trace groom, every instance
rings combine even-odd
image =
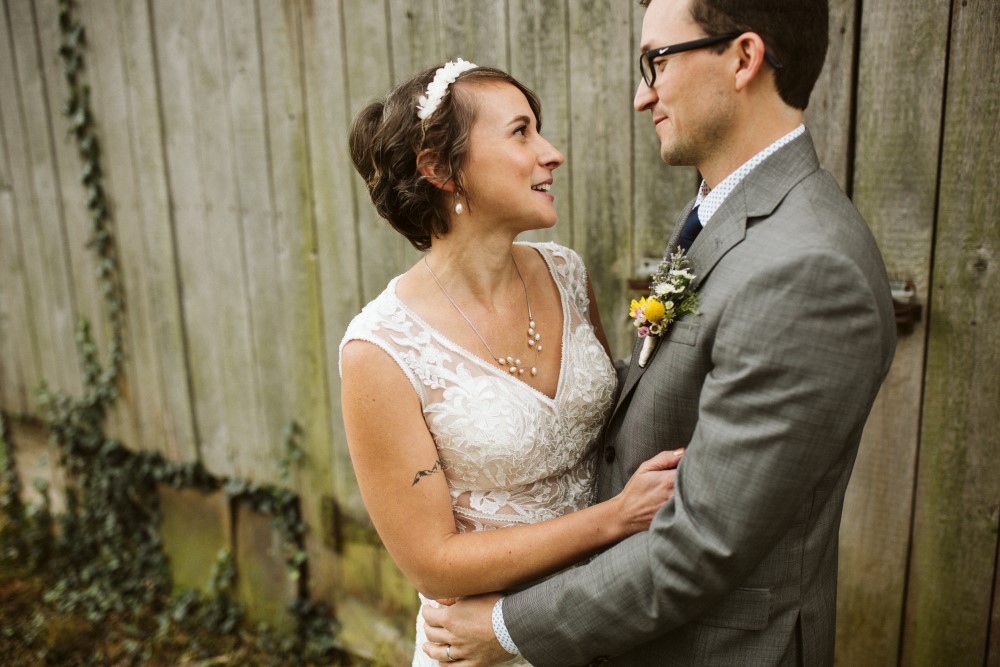
[[[697,166],[704,180],[699,194],[678,219],[668,250],[686,246],[701,312],[670,323],[644,367],[637,363],[639,342],[607,431],[600,472],[600,498],[615,495],[640,463],[662,449],[688,447],[679,468],[675,497],[661,509],[647,532],[631,537],[587,563],[512,595],[468,597],[451,607],[426,610],[428,655],[445,663],[450,656],[461,665],[490,665],[517,650],[532,665],[580,665],[608,660],[615,665],[832,665],[834,651],[838,534],[844,495],[867,417],[896,347],[893,310],[883,262],[868,228],[830,174],[821,169],[801,116],[826,55],[828,0],[648,0],[642,28],[641,80],[634,100],[637,111],[649,111],[666,163]]]

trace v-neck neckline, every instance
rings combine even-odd
[[[482,368],[488,369],[493,373],[517,383],[552,405],[556,404],[561,393],[564,382],[564,373],[566,350],[569,340],[568,332],[569,326],[568,297],[564,288],[556,276],[555,268],[549,255],[538,246],[526,243],[517,244],[527,246],[539,254],[545,263],[550,277],[556,286],[560,297],[560,308],[562,319],[562,330],[560,344],[560,357],[557,383],[554,394],[550,396],[544,392],[532,386],[520,378],[502,369],[495,363],[489,363],[484,358],[452,340],[426,321],[401,299],[396,292],[396,287],[401,275],[392,279],[387,288],[394,301],[411,317],[434,336],[446,347],[473,361]]]

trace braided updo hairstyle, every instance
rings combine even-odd
[[[432,172],[442,183],[453,181],[457,193],[463,193],[461,173],[469,150],[470,133],[477,116],[477,97],[468,83],[508,83],[519,89],[525,96],[536,118],[537,127],[541,129],[541,108],[537,97],[532,91],[503,71],[488,67],[477,67],[460,74],[431,116],[422,122],[417,115],[417,104],[438,68],[434,66],[397,85],[382,99],[371,102],[354,118],[349,138],[349,149],[354,166],[364,180],[377,213],[419,250],[429,250],[432,238],[444,236],[449,230],[450,193],[434,185],[418,169],[417,157],[423,152],[434,161]]]

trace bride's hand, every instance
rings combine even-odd
[[[626,536],[645,531],[649,526],[653,517],[662,505],[673,496],[676,476],[676,468],[684,453],[683,448],[660,453],[641,464],[618,496],[622,506],[621,518]]]

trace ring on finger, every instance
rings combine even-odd
[[[448,662],[454,662],[456,658],[453,658],[451,654],[451,650],[452,646],[450,644],[446,645],[446,655]]]

